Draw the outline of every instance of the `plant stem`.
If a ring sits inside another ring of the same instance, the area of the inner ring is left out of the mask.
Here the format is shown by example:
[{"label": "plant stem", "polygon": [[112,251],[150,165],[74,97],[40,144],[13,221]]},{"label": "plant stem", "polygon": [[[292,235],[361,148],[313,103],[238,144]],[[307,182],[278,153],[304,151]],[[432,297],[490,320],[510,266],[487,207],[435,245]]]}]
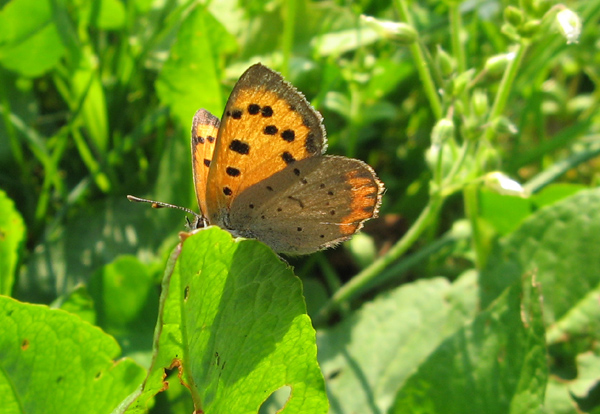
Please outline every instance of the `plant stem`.
[{"label": "plant stem", "polygon": [[402,281],[400,275],[402,275],[415,265],[424,261],[431,256],[442,249],[455,244],[461,240],[465,240],[471,237],[471,232],[468,226],[455,226],[439,238],[433,241],[429,244],[406,256],[402,260],[387,268],[382,272],[368,284],[363,287],[359,294],[363,294],[367,291],[381,285],[389,280],[393,280],[397,283]]},{"label": "plant stem", "polygon": [[84,163],[86,165],[99,189],[106,193],[110,192],[111,183],[108,177],[101,169],[100,164],[96,159],[92,151],[79,130],[77,126],[73,125],[71,131],[72,137],[76,147],[79,152],[80,156]]},{"label": "plant stem", "polygon": [[[440,99],[431,73],[429,68],[429,64],[421,47],[420,39],[418,37],[417,40],[408,47],[412,55],[416,65],[419,76],[423,84],[424,89],[429,101],[433,113],[436,119],[441,119],[443,111]],[[408,11],[408,7],[405,0],[394,0],[395,7],[397,10],[402,20],[414,27],[411,16]]]},{"label": "plant stem", "polygon": [[475,267],[480,270],[483,268],[489,253],[489,248],[486,248],[486,239],[482,233],[482,229],[480,225],[479,196],[479,190],[480,186],[476,184],[467,185],[463,190],[463,197],[465,208],[465,213],[471,225],[472,233],[471,239],[474,252],[475,252]]},{"label": "plant stem", "polygon": [[[547,185],[553,182],[559,177],[568,171],[578,166],[587,161],[596,157],[600,154],[600,144],[599,137],[595,135],[595,141],[586,144],[584,148],[576,150],[566,158],[553,164],[547,169],[541,172],[524,184],[523,187],[526,191],[533,194],[539,191]],[[581,147],[580,143],[576,146]]]},{"label": "plant stem", "polygon": [[444,199],[436,195],[432,195],[427,205],[421,213],[419,217],[407,232],[386,254],[375,261],[338,290],[321,309],[314,318],[314,323],[319,324],[325,322],[332,312],[337,309],[345,302],[350,300],[359,294],[363,290],[365,286],[371,283],[384,269],[401,256],[410,248],[430,223],[437,215],[443,203]]},{"label": "plant stem", "polygon": [[466,60],[464,47],[460,37],[462,26],[462,20],[459,8],[459,3],[453,3],[449,7],[452,43],[453,54],[457,61],[457,73],[462,73],[466,71]]},{"label": "plant stem", "polygon": [[526,43],[522,43],[517,46],[514,59],[511,60],[504,74],[499,87],[498,92],[495,98],[494,103],[488,117],[487,126],[482,137],[489,142],[494,134],[494,127],[493,122],[503,113],[515,79],[517,72],[521,65],[525,53],[527,49]]}]

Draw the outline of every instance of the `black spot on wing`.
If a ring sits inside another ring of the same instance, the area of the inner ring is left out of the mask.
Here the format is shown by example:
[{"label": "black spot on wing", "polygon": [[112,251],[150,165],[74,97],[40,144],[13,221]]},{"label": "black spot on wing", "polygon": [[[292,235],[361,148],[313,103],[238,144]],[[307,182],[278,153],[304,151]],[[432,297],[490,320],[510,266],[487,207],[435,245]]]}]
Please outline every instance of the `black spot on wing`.
[{"label": "black spot on wing", "polygon": [[269,117],[273,116],[273,110],[270,106],[266,106],[262,108],[261,109],[261,113],[263,117]]},{"label": "black spot on wing", "polygon": [[275,126],[273,125],[269,125],[264,128],[263,133],[266,135],[273,135],[277,134],[278,130],[279,129]]},{"label": "black spot on wing", "polygon": [[286,164],[290,164],[296,161],[292,154],[286,151],[287,152],[282,153],[281,157]]},{"label": "black spot on wing", "polygon": [[248,107],[248,113],[252,115],[255,115],[259,113],[260,111],[260,106],[257,104],[250,104]]},{"label": "black spot on wing", "polygon": [[229,146],[229,149],[243,155],[245,155],[249,154],[250,146],[246,143],[242,141],[236,139],[231,142]]},{"label": "black spot on wing", "polygon": [[226,172],[229,176],[234,177],[238,177],[241,173],[239,169],[232,167],[227,167],[226,170]]},{"label": "black spot on wing", "polygon": [[289,129],[284,131],[281,134],[282,139],[286,141],[287,142],[293,142],[295,138],[295,132],[292,130]]},{"label": "black spot on wing", "polygon": [[308,153],[313,154],[317,154],[320,150],[316,136],[313,133],[309,133],[306,139],[305,143],[305,147]]}]

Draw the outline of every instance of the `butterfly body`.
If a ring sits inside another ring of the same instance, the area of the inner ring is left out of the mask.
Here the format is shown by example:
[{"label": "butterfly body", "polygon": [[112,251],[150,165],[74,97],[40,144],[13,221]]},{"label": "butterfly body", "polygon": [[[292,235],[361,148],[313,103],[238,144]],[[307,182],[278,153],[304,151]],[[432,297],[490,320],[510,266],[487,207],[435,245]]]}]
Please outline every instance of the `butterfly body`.
[{"label": "butterfly body", "polygon": [[304,254],[327,248],[347,239],[360,229],[364,221],[377,215],[384,186],[369,166],[361,161],[344,157],[323,155],[326,149],[326,137],[321,115],[313,109],[303,95],[277,73],[260,64],[255,64],[245,72],[235,86],[228,101],[221,121],[203,108],[195,113],[192,129],[192,158],[195,190],[204,224],[213,224],[230,231],[233,235],[261,240],[278,252],[292,254]]}]

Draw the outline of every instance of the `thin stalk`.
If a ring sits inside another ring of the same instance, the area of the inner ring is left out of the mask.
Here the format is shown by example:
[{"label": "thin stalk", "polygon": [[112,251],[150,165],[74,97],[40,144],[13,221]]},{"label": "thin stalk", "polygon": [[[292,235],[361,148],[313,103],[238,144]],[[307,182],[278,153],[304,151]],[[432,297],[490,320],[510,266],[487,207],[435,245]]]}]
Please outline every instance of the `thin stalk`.
[{"label": "thin stalk", "polygon": [[526,191],[533,194],[539,191],[547,185],[556,181],[556,179],[567,172],[583,163],[600,155],[600,142],[598,141],[587,144],[584,149],[576,151],[569,155],[567,158],[555,163],[549,168],[541,172],[522,186]]},{"label": "thin stalk", "polygon": [[509,64],[503,76],[491,110],[489,114],[487,125],[483,135],[485,140],[490,141],[494,134],[494,128],[493,121],[503,113],[515,79],[517,72],[521,65],[525,53],[527,49],[527,43],[522,43],[517,46],[514,59]]},{"label": "thin stalk", "polygon": [[457,61],[457,71],[459,74],[466,72],[466,61],[464,45],[460,38],[462,27],[462,19],[459,8],[459,3],[452,2],[449,7],[450,21],[450,26],[453,54]]},{"label": "thin stalk", "polygon": [[337,291],[342,285],[341,280],[335,269],[327,259],[322,252],[315,255],[317,263],[319,264],[328,288],[331,291]]},{"label": "thin stalk", "polygon": [[354,298],[382,272],[383,270],[400,257],[409,249],[437,215],[443,203],[444,199],[438,196],[433,195],[419,217],[407,232],[386,254],[375,261],[338,290],[321,309],[314,318],[314,323],[319,324],[325,322],[332,312],[340,307],[344,303]]},{"label": "thin stalk", "polygon": [[[430,69],[429,64],[421,47],[420,39],[417,37],[417,41],[411,44],[409,48],[415,62],[419,76],[423,84],[424,89],[427,96],[433,113],[436,119],[441,119],[443,115],[442,106]],[[408,7],[405,0],[394,0],[395,7],[397,10],[402,20],[414,27],[411,16],[408,11]]]},{"label": "thin stalk", "polygon": [[463,190],[463,196],[465,208],[465,213],[471,225],[472,233],[472,244],[475,255],[475,265],[477,269],[482,269],[487,257],[488,249],[486,248],[479,219],[480,215],[479,206],[479,187],[476,183],[468,186]]},{"label": "thin stalk", "polygon": [[472,234],[467,230],[453,228],[438,239],[433,241],[428,245],[403,258],[403,259],[392,266],[386,269],[363,288],[358,294],[362,295],[371,290],[385,283],[390,280],[394,280],[395,284],[403,280],[399,275],[403,275],[411,268],[427,259],[447,246],[455,244],[459,241],[467,239]]},{"label": "thin stalk", "polygon": [[101,169],[100,165],[96,160],[90,148],[81,134],[77,126],[73,126],[71,131],[74,142],[82,160],[87,167],[100,190],[107,194],[110,191],[111,185],[110,181],[105,173]]}]

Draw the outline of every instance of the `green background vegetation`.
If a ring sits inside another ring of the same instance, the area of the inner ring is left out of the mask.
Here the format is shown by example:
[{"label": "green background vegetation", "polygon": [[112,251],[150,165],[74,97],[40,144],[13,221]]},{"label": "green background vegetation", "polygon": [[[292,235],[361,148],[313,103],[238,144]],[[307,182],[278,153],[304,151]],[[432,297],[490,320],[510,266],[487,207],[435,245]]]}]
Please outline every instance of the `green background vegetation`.
[{"label": "green background vegetation", "polygon": [[[326,413],[600,412],[599,388],[600,276],[599,105],[600,59],[598,33],[600,1],[345,1],[0,0],[0,397],[2,413],[121,412],[188,413],[195,407],[207,413],[255,412]],[[233,241],[227,233],[211,227],[177,245],[185,220],[177,210],[155,210],[126,201],[127,193],[197,209],[191,176],[190,130],[193,113],[203,107],[220,116],[233,85],[245,69],[258,61],[284,74],[324,116],[330,152],[368,161],[387,186],[379,218],[368,222],[363,232],[337,249],[287,259],[292,269],[258,241]],[[581,32],[566,37],[556,17],[569,9],[582,24]],[[509,176],[523,185],[509,190],[505,181]]]}]

